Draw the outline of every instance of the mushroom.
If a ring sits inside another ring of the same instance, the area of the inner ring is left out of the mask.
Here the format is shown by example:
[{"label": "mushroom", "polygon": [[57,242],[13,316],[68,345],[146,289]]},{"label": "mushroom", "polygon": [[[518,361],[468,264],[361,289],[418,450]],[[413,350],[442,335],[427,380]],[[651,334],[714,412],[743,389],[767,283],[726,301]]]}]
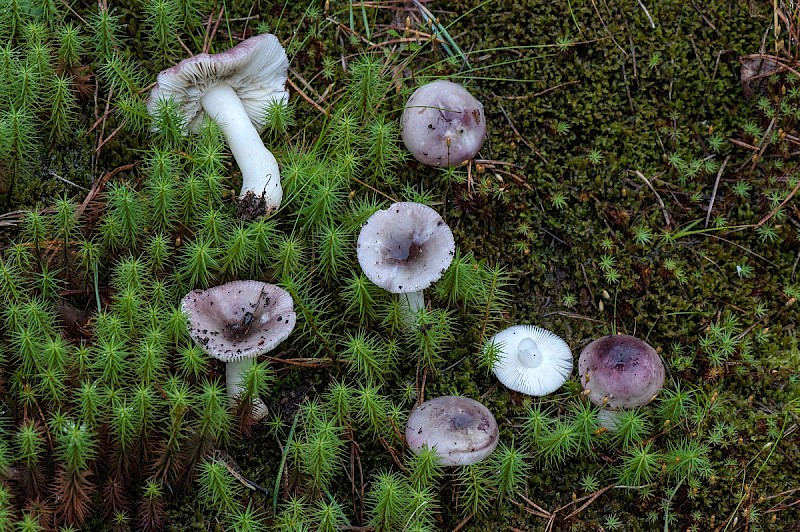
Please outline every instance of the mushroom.
[{"label": "mushroom", "polygon": [[417,453],[425,446],[434,450],[442,465],[447,466],[467,465],[475,463],[489,456],[497,446],[499,439],[499,430],[495,418],[485,406],[470,398],[458,396],[442,396],[427,401],[417,406],[409,415],[405,434],[407,443],[412,452]]},{"label": "mushroom", "polygon": [[[277,286],[253,280],[239,280],[203,290],[190,291],[182,300],[182,309],[187,315],[190,335],[211,357],[226,363],[226,384],[230,400],[233,405],[243,391],[242,382],[249,360],[270,351],[289,336],[295,325],[296,317],[293,307],[293,301],[289,293]],[[266,415],[267,409],[259,397],[253,398],[253,415],[257,421]]]},{"label": "mushroom", "polygon": [[239,211],[249,213],[253,217],[263,214],[269,215],[279,207],[283,195],[277,161],[263,143],[258,131],[264,127],[266,108],[273,101],[288,101],[288,93],[285,88],[288,69],[288,60],[285,52],[275,35],[263,34],[248,38],[227,51],[212,55],[202,53],[187,59],[160,73],[148,101],[148,110],[155,115],[160,101],[172,100],[179,105],[190,131],[197,132],[205,114],[213,118],[220,127],[242,174]]},{"label": "mushroom", "polygon": [[486,123],[482,104],[461,85],[445,80],[438,80],[419,87],[412,95],[405,106],[401,120],[402,126],[402,138],[406,147],[419,162],[431,166],[456,166],[467,160],[473,159],[483,144],[486,134]]},{"label": "mushroom", "polygon": [[403,295],[411,311],[415,312],[424,307],[423,290],[439,279],[449,266],[454,256],[455,246],[452,232],[435,210],[425,205],[411,202],[393,203],[389,208],[375,212],[362,226],[357,243],[357,254],[359,263],[366,276],[375,284],[392,293]]},{"label": "mushroom", "polygon": [[619,334],[607,336],[593,341],[582,350],[579,359],[579,371],[584,392],[594,404],[612,410],[641,406],[650,403],[657,395],[663,386],[665,371],[660,357],[654,348],[647,343],[633,336]]},{"label": "mushroom", "polygon": [[528,395],[541,396],[551,393],[563,385],[573,368],[573,358],[571,350],[563,339],[551,332],[532,325],[516,325],[497,333],[492,339],[487,349],[495,348],[497,357],[492,368],[499,381],[508,388]]}]

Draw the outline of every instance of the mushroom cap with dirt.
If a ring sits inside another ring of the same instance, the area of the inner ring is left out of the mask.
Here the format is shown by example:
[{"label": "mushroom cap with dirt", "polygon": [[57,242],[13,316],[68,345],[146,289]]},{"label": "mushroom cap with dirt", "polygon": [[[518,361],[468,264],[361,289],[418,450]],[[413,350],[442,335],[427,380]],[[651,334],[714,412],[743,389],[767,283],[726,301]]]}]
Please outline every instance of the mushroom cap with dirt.
[{"label": "mushroom cap with dirt", "polygon": [[497,446],[499,441],[499,428],[493,415],[484,405],[470,398],[458,396],[442,396],[427,401],[417,406],[409,415],[405,433],[407,443],[412,452],[417,453],[425,446],[434,450],[442,466],[469,465],[480,461],[489,456]]},{"label": "mushroom cap with dirt", "polygon": [[156,114],[161,101],[173,101],[179,105],[189,131],[196,132],[206,114],[220,126],[242,174],[239,211],[248,213],[249,217],[264,214],[269,215],[279,207],[283,195],[277,161],[264,144],[258,132],[265,126],[266,109],[274,101],[288,101],[288,93],[285,88],[288,70],[288,61],[285,51],[276,37],[270,34],[262,34],[247,39],[226,51],[213,55],[202,53],[187,59],[160,73],[148,101],[148,108],[151,114]]},{"label": "mushroom cap with dirt", "polygon": [[438,80],[419,87],[411,96],[405,106],[401,120],[403,142],[411,154],[420,162],[429,166],[442,167],[456,166],[474,158],[482,146],[486,136],[486,124],[483,105],[461,85],[445,80]]},{"label": "mushroom cap with dirt", "polygon": [[[295,325],[296,317],[291,296],[281,288],[267,283],[250,280],[239,280],[203,290],[190,291],[182,300],[182,309],[187,315],[190,335],[211,357],[226,363],[226,381],[230,402],[235,402],[242,392],[242,380],[248,362],[259,355],[269,352],[289,336]],[[266,413],[266,407],[256,395],[253,401],[253,415],[256,420],[262,419]]]},{"label": "mushroom cap with dirt", "polygon": [[603,337],[590,342],[582,351],[579,358],[579,371],[583,388],[591,401],[598,406],[614,410],[642,406],[651,402],[664,386],[665,370],[661,358],[654,348],[644,341],[629,335],[618,334]]}]

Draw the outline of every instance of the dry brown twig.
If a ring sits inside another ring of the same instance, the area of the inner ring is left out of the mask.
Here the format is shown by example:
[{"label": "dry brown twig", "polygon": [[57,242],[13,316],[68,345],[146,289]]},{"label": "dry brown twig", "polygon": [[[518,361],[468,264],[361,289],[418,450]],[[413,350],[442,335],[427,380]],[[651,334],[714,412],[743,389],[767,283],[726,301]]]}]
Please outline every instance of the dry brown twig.
[{"label": "dry brown twig", "polygon": [[672,223],[671,218],[661,197],[648,179],[638,170],[631,171],[644,182],[651,190],[654,194],[656,198],[660,208],[663,214],[667,228],[672,228]]},{"label": "dry brown twig", "polygon": [[556,517],[567,509],[580,503],[583,503],[562,519],[568,520],[573,518],[592,504],[602,495],[616,486],[614,484],[610,484],[594,492],[579,498],[575,498],[570,502],[550,512],[549,512],[528,498],[522,495],[519,496],[531,507],[524,506],[525,511],[531,514],[548,520],[545,530],[547,532],[552,531],[555,524]]}]

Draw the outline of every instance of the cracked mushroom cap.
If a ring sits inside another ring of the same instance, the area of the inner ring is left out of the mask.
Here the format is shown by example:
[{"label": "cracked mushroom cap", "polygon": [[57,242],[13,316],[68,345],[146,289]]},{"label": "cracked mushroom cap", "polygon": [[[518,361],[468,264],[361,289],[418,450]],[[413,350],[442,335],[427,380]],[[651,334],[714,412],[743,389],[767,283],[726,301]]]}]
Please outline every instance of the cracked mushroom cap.
[{"label": "cracked mushroom cap", "polygon": [[496,334],[491,341],[497,351],[497,358],[492,368],[499,381],[509,389],[532,396],[542,396],[553,392],[562,386],[569,376],[573,367],[573,356],[570,348],[563,339],[551,332],[533,325],[515,325]]},{"label": "cracked mushroom cap", "polygon": [[375,284],[392,293],[405,293],[423,290],[439,279],[449,266],[454,256],[455,246],[452,232],[435,210],[425,205],[411,202],[398,202],[386,209],[375,212],[362,226],[357,243],[358,261],[366,276]]},{"label": "cracked mushroom cap", "polygon": [[206,289],[190,291],[182,300],[182,307],[188,318],[190,335],[209,355],[223,362],[235,361],[254,357],[271,350],[288,337],[295,325],[296,317],[293,307],[293,301],[289,293],[277,286],[253,280],[241,280]]},{"label": "cracked mushroom cap", "polygon": [[152,90],[147,104],[149,112],[154,115],[159,101],[172,99],[179,103],[190,131],[197,132],[205,114],[200,101],[206,91],[217,84],[226,83],[235,90],[254,126],[260,131],[264,126],[266,109],[270,102],[275,100],[288,101],[288,93],[285,88],[288,70],[288,58],[278,39],[273,34],[262,34],[247,39],[226,51],[213,55],[202,53],[182,61],[176,65],[159,73],[156,84]]},{"label": "cracked mushroom cap", "polygon": [[456,166],[467,160],[473,159],[483,144],[486,134],[486,124],[483,105],[461,85],[445,80],[438,80],[419,87],[408,100],[401,119],[402,129],[401,135],[407,149],[420,163],[437,167]]},{"label": "cracked mushroom cap", "polygon": [[579,370],[582,385],[593,404],[613,410],[641,406],[650,403],[663,387],[665,372],[661,358],[653,347],[641,340],[632,336],[619,334],[604,337],[593,341],[584,348],[579,357]]},{"label": "cracked mushroom cap", "polygon": [[499,430],[495,418],[485,406],[470,398],[458,396],[443,396],[426,401],[415,408],[409,416],[405,434],[407,443],[412,452],[417,453],[425,446],[436,451],[442,465],[447,466],[469,465],[484,459],[493,452],[499,441]]}]

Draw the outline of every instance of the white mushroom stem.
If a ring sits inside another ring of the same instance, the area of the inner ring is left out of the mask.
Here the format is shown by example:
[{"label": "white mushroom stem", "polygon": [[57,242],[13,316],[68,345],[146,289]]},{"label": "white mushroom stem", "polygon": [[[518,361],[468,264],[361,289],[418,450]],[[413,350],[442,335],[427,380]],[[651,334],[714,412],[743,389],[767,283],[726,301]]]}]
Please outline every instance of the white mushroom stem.
[{"label": "white mushroom stem", "polygon": [[[239,360],[226,362],[226,385],[230,403],[234,406],[246,390],[243,384],[245,372],[252,363],[252,359],[246,358]],[[261,399],[255,394],[252,400],[252,413],[255,420],[259,421],[265,417],[268,409]]]},{"label": "white mushroom stem", "polygon": [[620,418],[622,413],[618,411],[613,411],[606,408],[600,408],[598,412],[597,419],[599,426],[605,428],[610,432],[616,432],[619,430],[621,422]]},{"label": "white mushroom stem", "polygon": [[423,309],[425,305],[423,291],[419,290],[420,291],[403,293],[399,294],[401,299],[408,307],[412,318],[415,317],[418,312]]},{"label": "white mushroom stem", "polygon": [[207,91],[201,100],[202,107],[220,126],[235,159],[242,173],[243,183],[240,198],[251,192],[259,199],[263,193],[266,204],[266,212],[271,213],[279,207],[282,197],[279,169],[276,159],[264,145],[259,133],[253,125],[240,99],[232,87],[224,83],[220,83]]},{"label": "white mushroom stem", "polygon": [[525,338],[519,342],[517,350],[517,357],[522,364],[529,368],[538,368],[542,363],[543,358],[536,341],[531,338]]}]

